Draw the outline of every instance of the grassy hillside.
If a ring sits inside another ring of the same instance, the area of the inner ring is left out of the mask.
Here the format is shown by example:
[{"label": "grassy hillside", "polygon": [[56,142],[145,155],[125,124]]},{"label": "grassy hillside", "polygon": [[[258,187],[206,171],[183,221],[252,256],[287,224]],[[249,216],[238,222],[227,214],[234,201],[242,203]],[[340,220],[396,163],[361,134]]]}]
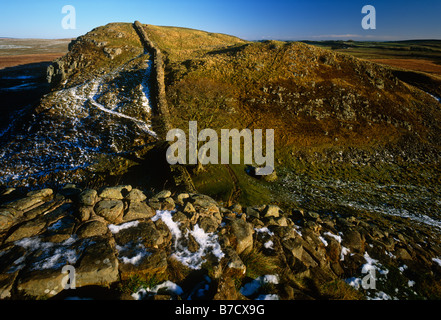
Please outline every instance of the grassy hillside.
[{"label": "grassy hillside", "polygon": [[[275,129],[276,166],[280,174],[298,170],[312,177],[322,170],[334,178],[365,179],[375,182],[387,171],[392,175],[391,181],[400,179],[396,169],[401,164],[411,162],[431,162],[438,158],[440,144],[441,116],[438,102],[423,91],[398,79],[392,69],[347,55],[302,43],[271,41],[252,43],[228,36],[187,29],[146,25],[145,30],[166,56],[166,74],[167,96],[174,126],[187,131],[188,121],[197,120],[200,129],[208,127],[218,130],[222,128]],[[231,194],[234,184],[233,180],[237,177],[241,192],[239,199],[246,203],[271,198],[277,202],[277,183],[273,184],[252,178],[245,173],[245,166],[234,166],[235,177],[228,173],[223,165],[205,167],[205,172],[199,173],[193,170],[195,184],[203,192],[218,195],[226,201]],[[363,170],[372,165],[382,167],[381,170]]]}]

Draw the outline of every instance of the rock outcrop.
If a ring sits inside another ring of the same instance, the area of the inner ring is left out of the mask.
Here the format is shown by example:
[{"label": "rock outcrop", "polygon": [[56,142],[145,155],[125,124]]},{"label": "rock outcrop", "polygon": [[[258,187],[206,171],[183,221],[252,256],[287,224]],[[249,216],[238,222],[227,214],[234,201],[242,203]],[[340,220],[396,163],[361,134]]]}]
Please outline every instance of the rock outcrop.
[{"label": "rock outcrop", "polygon": [[[57,192],[50,189],[44,189],[24,194],[12,189],[5,190],[0,199],[0,298],[5,299],[44,299],[76,292],[66,282],[65,266],[72,266],[75,274],[75,288],[91,286],[107,286],[111,291],[118,287],[122,295],[126,284],[136,279],[161,279],[162,283],[186,287],[177,294],[170,288],[161,293],[173,298],[196,298],[195,290],[203,280],[208,289],[199,291],[199,299],[252,299],[261,297],[283,299],[324,298],[317,292],[331,284],[342,283],[358,294],[362,293],[369,298],[385,297],[394,298],[427,297],[427,281],[437,283],[441,274],[441,244],[436,230],[421,226],[410,228],[402,218],[349,217],[331,213],[323,214],[298,210],[289,213],[274,205],[244,208],[237,204],[227,209],[206,195],[190,193],[172,194],[168,189],[149,197],[141,190],[128,185],[105,188],[98,190],[88,189],[82,190],[72,185]],[[152,287],[131,288],[132,298],[154,298],[157,294]],[[188,287],[192,272],[203,274],[202,279]],[[374,283],[374,287],[366,287],[366,283]],[[242,284],[240,289],[234,282]]]}]

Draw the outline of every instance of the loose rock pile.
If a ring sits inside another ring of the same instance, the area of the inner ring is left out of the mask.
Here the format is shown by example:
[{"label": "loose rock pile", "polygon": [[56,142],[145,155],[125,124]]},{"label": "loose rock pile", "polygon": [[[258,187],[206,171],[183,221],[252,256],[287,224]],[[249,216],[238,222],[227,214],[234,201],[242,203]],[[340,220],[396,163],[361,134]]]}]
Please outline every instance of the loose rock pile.
[{"label": "loose rock pile", "polygon": [[[144,192],[129,185],[105,188],[99,191],[91,189],[82,190],[70,184],[58,192],[48,189],[32,191],[23,196],[15,189],[6,189],[0,199],[0,299],[42,299],[56,296],[66,288],[66,274],[62,269],[67,265],[75,267],[75,288],[90,286],[114,286],[137,277],[148,278],[157,275],[168,275],[170,280],[184,286],[186,290],[162,293],[161,298],[195,298],[198,291],[200,298],[231,299],[257,298],[300,299],[321,297],[308,281],[312,280],[315,286],[344,281],[363,292],[367,297],[406,298],[424,296],[424,282],[439,280],[441,273],[441,246],[437,231],[427,226],[412,227],[402,218],[346,217],[331,213],[321,214],[299,210],[287,213],[274,205],[244,208],[238,204],[226,209],[206,195],[190,193],[173,194],[165,189],[148,199]],[[176,266],[188,271],[200,271],[208,289],[195,289],[201,282],[189,287],[189,278],[176,276]],[[250,293],[249,287],[266,279],[278,279],[270,284],[264,285]],[[369,282],[373,290],[364,290],[361,281],[370,275],[376,276]],[[271,271],[272,275],[258,274],[258,270]],[[259,260],[253,264],[252,257]]]}]

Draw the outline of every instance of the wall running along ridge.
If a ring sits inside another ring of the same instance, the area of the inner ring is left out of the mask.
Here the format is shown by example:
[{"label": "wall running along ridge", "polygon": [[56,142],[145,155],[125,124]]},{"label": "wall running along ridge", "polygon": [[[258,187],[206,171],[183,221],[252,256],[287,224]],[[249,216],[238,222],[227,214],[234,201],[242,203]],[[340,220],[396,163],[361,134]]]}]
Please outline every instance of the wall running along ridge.
[{"label": "wall running along ridge", "polygon": [[[158,134],[165,142],[167,132],[172,129],[169,119],[170,114],[167,103],[164,76],[165,75],[164,68],[164,64],[162,52],[160,50],[148,37],[143,26],[139,21],[135,21],[133,26],[139,37],[144,47],[153,57],[153,74],[154,79],[153,98],[156,104],[157,111],[163,122],[163,126],[164,132]],[[170,165],[170,169],[176,186],[188,192],[196,192],[196,189],[186,168],[179,165]],[[167,146],[170,146],[170,142],[167,142]]]}]

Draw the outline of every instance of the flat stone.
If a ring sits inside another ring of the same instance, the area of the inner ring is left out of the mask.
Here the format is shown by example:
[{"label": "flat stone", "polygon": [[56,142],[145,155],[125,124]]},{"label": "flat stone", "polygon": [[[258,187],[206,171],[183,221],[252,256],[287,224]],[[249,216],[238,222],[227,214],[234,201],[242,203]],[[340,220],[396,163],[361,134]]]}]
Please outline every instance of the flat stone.
[{"label": "flat stone", "polygon": [[65,276],[60,270],[45,269],[43,270],[35,270],[28,272],[24,275],[20,276],[17,285],[17,290],[23,294],[36,299],[41,299],[53,297],[64,289],[62,281]]},{"label": "flat stone", "polygon": [[225,273],[224,271],[224,276],[228,275],[228,277],[236,276],[240,278],[244,276],[246,272],[246,267],[242,260],[240,258],[236,251],[232,248],[230,247],[228,247],[222,250],[225,254],[225,258],[227,259],[227,263]]},{"label": "flat stone", "polygon": [[131,242],[134,243],[142,243],[145,247],[152,248],[156,248],[161,245],[165,241],[160,231],[158,231],[155,225],[152,221],[143,221],[138,223],[138,225],[120,231],[114,235],[115,240],[118,245],[123,246]]},{"label": "flat stone", "polygon": [[5,242],[12,242],[20,240],[24,238],[32,237],[39,234],[42,230],[43,231],[46,225],[46,221],[45,221],[41,219],[34,219],[24,223],[21,225],[9,235]]},{"label": "flat stone", "polygon": [[62,218],[48,226],[46,231],[43,235],[45,242],[51,242],[58,243],[67,240],[72,234],[77,220],[73,217],[69,215]]},{"label": "flat stone", "polygon": [[44,202],[38,197],[27,197],[25,198],[19,199],[11,202],[5,205],[8,208],[12,208],[18,211],[20,211],[24,212],[31,209],[36,207],[37,206],[42,204]]},{"label": "flat stone", "polygon": [[122,217],[124,206],[123,202],[119,200],[102,200],[97,203],[95,207],[95,213],[100,216],[104,218],[111,223],[117,223]]},{"label": "flat stone", "polygon": [[44,203],[30,210],[25,212],[23,216],[27,220],[33,219],[41,215],[47,214],[46,213],[54,210],[66,203],[67,202],[63,199],[58,199],[56,200]]},{"label": "flat stone", "polygon": [[16,278],[18,274],[18,271],[16,272],[5,274],[0,274],[0,300],[11,298],[12,294],[13,286]]},{"label": "flat stone", "polygon": [[44,189],[38,190],[28,192],[27,195],[29,197],[43,198],[47,198],[53,195],[53,190],[49,188]]},{"label": "flat stone", "polygon": [[[307,246],[304,241],[300,238],[292,238],[286,240],[282,242],[282,244],[286,251],[290,252],[294,258],[295,258],[303,264],[306,268],[310,268],[317,267],[318,263],[313,259],[307,250],[305,250],[305,246]],[[311,251],[313,250],[308,250]]]},{"label": "flat stone", "polygon": [[106,234],[108,231],[107,225],[104,223],[100,221],[94,220],[87,222],[81,226],[80,227],[77,231],[76,234],[81,238],[87,238],[96,236],[100,236]]},{"label": "flat stone", "polygon": [[123,218],[123,221],[130,221],[140,219],[147,219],[152,217],[156,214],[155,210],[143,202],[132,202],[129,204],[129,208]]},{"label": "flat stone", "polygon": [[125,280],[129,279],[132,275],[151,275],[164,273],[166,270],[168,265],[167,262],[167,256],[164,250],[156,250],[149,255],[145,255],[139,262],[135,264],[129,263],[121,263],[119,266],[121,276],[121,280]]},{"label": "flat stone", "polygon": [[96,238],[90,238],[95,242],[86,248],[80,260],[79,266],[75,268],[76,282],[76,286],[79,287],[91,285],[109,285],[120,280],[118,270],[119,263],[111,246],[108,240],[103,238],[98,237]]},{"label": "flat stone", "polygon": [[357,252],[362,253],[364,252],[364,244],[362,240],[361,236],[359,232],[354,230],[349,230],[345,232],[344,233],[342,241],[342,245],[348,248],[353,252]]}]

